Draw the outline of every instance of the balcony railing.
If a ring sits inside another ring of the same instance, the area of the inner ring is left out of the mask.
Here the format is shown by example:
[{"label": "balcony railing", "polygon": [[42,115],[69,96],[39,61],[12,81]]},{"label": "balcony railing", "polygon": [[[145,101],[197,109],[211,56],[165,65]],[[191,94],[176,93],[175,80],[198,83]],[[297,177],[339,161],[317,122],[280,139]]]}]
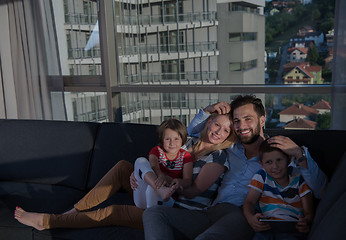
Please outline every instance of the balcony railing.
[{"label": "balcony railing", "polygon": [[65,14],[65,24],[69,24],[86,25],[95,25],[98,19],[98,16],[96,15],[85,14],[79,13],[67,13],[69,14]]},{"label": "balcony railing", "polygon": [[84,48],[72,48],[68,49],[68,58],[71,59],[76,59],[93,58],[99,58],[101,57],[101,53],[100,48],[93,48],[86,51],[85,52]]},{"label": "balcony railing", "polygon": [[118,16],[116,17],[116,21],[117,25],[147,25],[164,24],[180,22],[191,22],[210,21],[215,21],[216,19],[216,12],[199,12],[197,13],[189,13],[170,15],[145,15],[129,16],[131,15],[125,16]]},{"label": "balcony railing", "polygon": [[106,121],[108,120],[108,116],[107,109],[102,109],[100,110],[95,112],[79,113],[80,114],[75,113],[74,117],[74,121],[86,121],[97,122]]},{"label": "balcony railing", "polygon": [[138,102],[127,103],[126,106],[122,106],[122,113],[125,114],[133,113],[135,112],[149,110],[160,110],[164,108],[179,109],[183,108],[190,109],[199,109],[209,105],[209,104],[217,102],[217,97],[213,98],[203,99],[181,100],[174,101],[170,100],[146,100]]},{"label": "balcony railing", "polygon": [[218,79],[217,75],[217,71],[212,71],[208,72],[204,71],[202,72],[195,72],[173,73],[151,73],[140,75],[130,75],[124,76],[124,82],[121,83],[124,84],[160,84],[170,82],[175,82],[183,81],[187,83],[199,81],[208,83],[212,82],[216,84],[217,79]]},{"label": "balcony railing", "polygon": [[186,43],[172,44],[158,45],[151,44],[146,45],[128,46],[122,49],[120,48],[125,55],[149,54],[167,53],[180,52],[190,52],[211,51],[217,51],[217,42],[196,42],[194,43]]}]

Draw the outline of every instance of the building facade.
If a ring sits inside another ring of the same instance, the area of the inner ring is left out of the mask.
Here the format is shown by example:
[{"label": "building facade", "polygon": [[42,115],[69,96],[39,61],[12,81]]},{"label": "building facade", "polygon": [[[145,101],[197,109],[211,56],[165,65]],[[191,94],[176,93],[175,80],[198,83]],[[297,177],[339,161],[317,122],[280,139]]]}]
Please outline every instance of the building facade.
[{"label": "building facade", "polygon": [[[118,73],[120,85],[201,85],[206,86],[222,84],[264,84],[264,18],[263,14],[264,0],[233,1],[213,0],[177,0],[173,1],[143,0],[125,1],[113,1],[115,31],[114,29],[117,61],[114,65]],[[59,44],[64,75],[98,75],[102,74],[97,18],[97,2],[89,0],[63,0],[57,5],[56,21],[57,29],[67,37]],[[229,101],[229,94],[224,96],[214,93],[136,93],[121,93],[121,113],[123,122],[132,122],[158,124],[168,117],[176,117],[188,124],[200,108],[221,100]],[[77,94],[72,92],[67,94],[66,103],[70,118],[89,121],[94,119],[85,119],[85,116],[103,116],[107,108],[106,103],[102,98],[106,93],[93,93]],[[86,104],[84,108],[76,106],[77,102]],[[100,112],[94,115],[83,110]],[[95,117],[94,121],[103,121]]]}]

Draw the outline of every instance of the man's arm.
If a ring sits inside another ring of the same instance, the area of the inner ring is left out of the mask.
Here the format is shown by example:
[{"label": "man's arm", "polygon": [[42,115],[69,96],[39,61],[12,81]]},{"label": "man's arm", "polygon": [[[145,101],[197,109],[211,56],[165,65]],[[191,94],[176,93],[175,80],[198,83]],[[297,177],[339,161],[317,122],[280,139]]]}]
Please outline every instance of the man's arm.
[{"label": "man's arm", "polygon": [[317,164],[313,159],[307,149],[308,148],[303,148],[306,153],[307,161],[306,159],[307,164],[307,168],[301,167],[300,168],[301,175],[303,176],[306,182],[311,189],[315,197],[320,199],[322,196],[325,189],[327,185],[328,181],[327,177],[323,171],[319,168]]},{"label": "man's arm", "polygon": [[300,159],[303,155],[303,150],[306,154],[306,159],[296,165],[293,163],[292,165],[299,168],[302,175],[316,198],[321,198],[324,190],[328,182],[327,177],[312,158],[307,150],[304,146],[303,149],[294,142],[289,138],[284,136],[275,136],[268,139],[268,143],[273,147],[277,147],[283,151],[287,154],[294,157],[296,159]]}]

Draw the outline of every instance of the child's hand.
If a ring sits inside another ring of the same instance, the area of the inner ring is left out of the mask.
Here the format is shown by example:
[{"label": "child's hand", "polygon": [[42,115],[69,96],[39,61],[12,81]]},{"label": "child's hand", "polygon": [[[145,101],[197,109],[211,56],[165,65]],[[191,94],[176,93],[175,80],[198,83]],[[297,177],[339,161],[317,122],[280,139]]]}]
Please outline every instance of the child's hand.
[{"label": "child's hand", "polygon": [[167,185],[167,181],[165,177],[165,175],[160,175],[155,181],[155,185],[157,189],[161,188],[161,186],[165,186]]},{"label": "child's hand", "polygon": [[181,183],[181,179],[174,178],[176,179],[173,179],[170,185],[170,187],[174,190],[178,190],[176,189],[182,188]]},{"label": "child's hand", "polygon": [[251,216],[252,217],[247,218],[247,220],[250,226],[257,232],[266,231],[272,228],[270,226],[268,223],[264,222],[260,222],[259,219],[264,217],[262,213],[257,213]]},{"label": "child's hand", "polygon": [[310,223],[309,219],[305,218],[301,216],[299,216],[299,221],[296,225],[296,227],[298,231],[304,233],[308,233],[310,230]]}]

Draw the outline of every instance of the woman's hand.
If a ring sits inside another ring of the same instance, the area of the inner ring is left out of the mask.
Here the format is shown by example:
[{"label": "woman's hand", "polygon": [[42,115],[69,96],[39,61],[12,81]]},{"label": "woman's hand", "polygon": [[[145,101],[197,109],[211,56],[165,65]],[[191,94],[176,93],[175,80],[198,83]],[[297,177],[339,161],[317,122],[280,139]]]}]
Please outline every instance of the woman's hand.
[{"label": "woman's hand", "polygon": [[211,113],[216,112],[219,114],[226,114],[230,112],[230,105],[226,102],[221,102],[207,106],[204,110],[204,112],[211,114]]},{"label": "woman's hand", "polygon": [[138,186],[136,178],[134,176],[134,172],[132,172],[130,176],[130,184],[133,191],[135,191]]}]

